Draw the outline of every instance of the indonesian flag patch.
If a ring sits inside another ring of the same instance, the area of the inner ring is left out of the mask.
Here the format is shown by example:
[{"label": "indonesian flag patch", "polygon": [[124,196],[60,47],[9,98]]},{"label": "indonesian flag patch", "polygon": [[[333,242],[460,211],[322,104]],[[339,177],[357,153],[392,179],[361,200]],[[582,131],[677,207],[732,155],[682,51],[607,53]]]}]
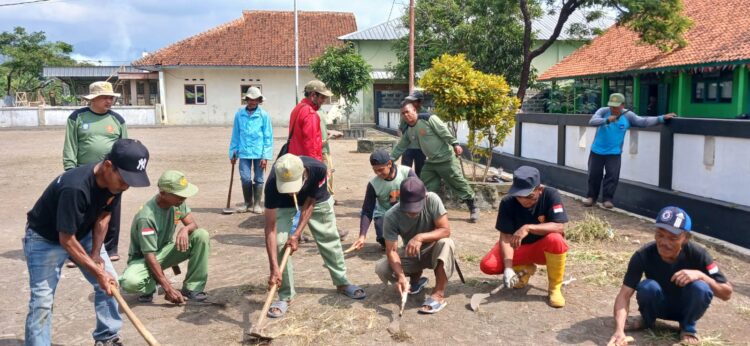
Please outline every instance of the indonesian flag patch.
[{"label": "indonesian flag patch", "polygon": [[714,262],[710,264],[706,267],[706,268],[709,274],[713,275],[714,274],[718,273],[719,271],[718,265]]},{"label": "indonesian flag patch", "polygon": [[155,230],[152,228],[143,228],[142,231],[142,235],[145,236],[149,235],[153,235],[155,234]]},{"label": "indonesian flag patch", "polygon": [[561,204],[557,204],[553,205],[553,212],[556,213],[562,213],[563,211],[563,205]]},{"label": "indonesian flag patch", "polygon": [[327,180],[327,177],[323,178],[318,184],[318,188],[319,188],[326,184]]}]

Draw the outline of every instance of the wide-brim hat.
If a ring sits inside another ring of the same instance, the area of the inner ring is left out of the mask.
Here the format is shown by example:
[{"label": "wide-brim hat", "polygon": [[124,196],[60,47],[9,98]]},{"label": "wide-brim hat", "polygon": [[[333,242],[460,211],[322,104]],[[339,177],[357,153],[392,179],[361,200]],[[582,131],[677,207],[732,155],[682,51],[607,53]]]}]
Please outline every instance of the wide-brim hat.
[{"label": "wide-brim hat", "polygon": [[250,87],[247,92],[244,96],[245,99],[254,99],[252,100],[259,99],[264,100],[264,96],[262,94],[260,89],[256,87]]},{"label": "wide-brim hat", "polygon": [[89,101],[99,96],[107,96],[120,97],[120,94],[113,91],[113,87],[111,83],[107,82],[93,82],[89,87],[89,94],[82,97]]}]

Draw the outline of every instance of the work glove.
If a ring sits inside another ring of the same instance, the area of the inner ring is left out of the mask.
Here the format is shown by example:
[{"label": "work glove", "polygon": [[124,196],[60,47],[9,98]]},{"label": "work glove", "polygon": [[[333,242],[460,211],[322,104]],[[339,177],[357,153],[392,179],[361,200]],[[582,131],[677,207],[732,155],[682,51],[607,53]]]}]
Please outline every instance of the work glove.
[{"label": "work glove", "polygon": [[504,271],[504,276],[503,281],[505,288],[510,288],[514,287],[517,283],[519,279],[515,271],[511,268],[505,268]]}]

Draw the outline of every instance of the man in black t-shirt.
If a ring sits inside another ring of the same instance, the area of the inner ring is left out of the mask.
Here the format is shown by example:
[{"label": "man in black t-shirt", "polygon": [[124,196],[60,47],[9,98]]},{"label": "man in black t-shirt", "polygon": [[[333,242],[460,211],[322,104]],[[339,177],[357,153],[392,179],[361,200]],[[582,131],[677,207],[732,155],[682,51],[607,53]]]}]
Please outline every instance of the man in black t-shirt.
[{"label": "man in black t-shirt", "polygon": [[[680,342],[686,344],[700,344],[700,339],[697,334],[696,324],[708,308],[714,296],[726,301],[731,297],[733,289],[708,252],[702,247],[690,242],[691,219],[685,211],[677,207],[671,206],[662,209],[657,216],[655,226],[655,241],[645,245],[631,257],[620,291],[616,298],[614,306],[615,331],[608,345],[627,345],[625,331],[653,327],[657,318],[678,321],[680,325]],[[627,323],[630,298],[635,293],[641,316]]]},{"label": "man in black t-shirt", "polygon": [[564,239],[565,224],[568,220],[559,192],[555,189],[541,184],[539,171],[535,168],[527,166],[521,166],[514,172],[513,183],[507,195],[501,201],[495,228],[500,232],[500,239],[480,263],[480,268],[484,273],[492,275],[503,274],[505,287],[522,288],[526,286],[530,278],[536,272],[536,264],[547,265],[549,300],[550,305],[557,308],[563,307],[566,303],[561,291],[568,247]]},{"label": "man in black t-shirt", "polygon": [[[279,285],[279,300],[273,303],[267,313],[269,317],[280,317],[284,315],[294,294],[293,262],[290,257],[285,268],[278,268],[285,248],[289,246],[293,252],[297,250],[300,234],[308,224],[321,256],[334,284],[340,293],[354,299],[364,299],[366,295],[363,289],[349,282],[347,278],[343,252],[339,236],[337,232],[333,201],[327,189],[327,166],[320,161],[311,157],[287,154],[280,157],[276,162],[265,186],[265,241],[271,269],[269,285]],[[292,235],[290,236],[296,214],[294,194],[302,204],[299,208],[299,220]]]},{"label": "man in black t-shirt", "polygon": [[149,186],[146,168],[149,157],[148,151],[140,142],[130,139],[120,139],[114,143],[111,151],[102,162],[84,165],[67,171],[53,180],[27,215],[27,224],[23,245],[28,268],[31,295],[25,329],[25,340],[27,345],[51,345],[51,323],[55,289],[60,278],[60,271],[65,260],[69,257],[78,265],[85,277],[94,287],[96,317],[97,321],[93,336],[96,345],[121,345],[119,334],[122,322],[117,303],[111,296],[113,290],[117,289],[117,275],[102,244],[107,230],[113,205],[121,198],[121,193],[131,187]]}]

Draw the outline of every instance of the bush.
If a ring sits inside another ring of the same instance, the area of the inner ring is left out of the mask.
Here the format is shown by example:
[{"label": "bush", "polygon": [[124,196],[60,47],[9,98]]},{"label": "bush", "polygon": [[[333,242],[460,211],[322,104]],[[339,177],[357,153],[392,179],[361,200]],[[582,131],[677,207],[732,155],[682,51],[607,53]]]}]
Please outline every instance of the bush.
[{"label": "bush", "polygon": [[610,224],[606,219],[598,217],[590,212],[586,212],[582,220],[573,222],[566,230],[565,238],[573,242],[584,243],[588,243],[601,240],[612,240],[614,237],[614,232]]}]

